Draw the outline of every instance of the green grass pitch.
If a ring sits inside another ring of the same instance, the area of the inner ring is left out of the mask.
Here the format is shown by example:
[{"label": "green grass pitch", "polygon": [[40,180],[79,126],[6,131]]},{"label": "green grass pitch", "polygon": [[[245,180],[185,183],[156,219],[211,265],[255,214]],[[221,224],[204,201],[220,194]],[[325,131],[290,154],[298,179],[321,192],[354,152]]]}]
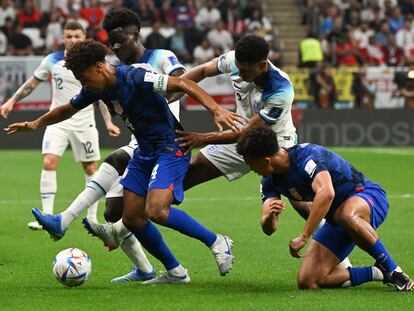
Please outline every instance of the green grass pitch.
[{"label": "green grass pitch", "polygon": [[[30,211],[32,207],[40,207],[39,190],[39,178],[41,166],[41,151],[0,151],[0,310],[392,310],[396,309],[414,310],[414,293],[399,293],[381,283],[366,284],[356,288],[309,291],[296,290],[296,275],[300,262],[289,255],[288,242],[300,233],[304,222],[290,207],[281,215],[280,230],[270,237],[263,235],[259,225],[260,212],[259,177],[252,173],[231,184],[222,178],[199,186],[187,192],[182,208],[214,231],[228,235],[234,240],[234,254],[236,259],[232,272],[224,278],[219,275],[214,258],[208,249],[199,242],[167,229],[161,229],[165,239],[182,264],[189,269],[191,280],[189,285],[144,286],[138,283],[110,284],[110,280],[131,270],[129,260],[118,250],[108,253],[99,240],[88,235],[77,219],[61,241],[53,242],[45,232],[31,232],[26,224],[33,219]],[[410,275],[414,277],[414,149],[361,148],[357,149],[335,149],[371,179],[382,184],[388,193],[391,206],[388,217],[379,230],[380,236],[399,265]],[[87,252],[91,258],[93,267],[90,279],[79,288],[67,288],[58,283],[52,275],[52,260],[59,251],[69,247],[77,247]],[[83,188],[84,180],[80,165],[74,162],[70,151],[61,160],[58,172],[58,190],[55,207],[57,212],[63,210]],[[373,260],[357,248],[350,257],[354,265],[371,265]],[[163,267],[150,256],[158,271]],[[99,214],[102,222],[103,204],[101,200]]]}]

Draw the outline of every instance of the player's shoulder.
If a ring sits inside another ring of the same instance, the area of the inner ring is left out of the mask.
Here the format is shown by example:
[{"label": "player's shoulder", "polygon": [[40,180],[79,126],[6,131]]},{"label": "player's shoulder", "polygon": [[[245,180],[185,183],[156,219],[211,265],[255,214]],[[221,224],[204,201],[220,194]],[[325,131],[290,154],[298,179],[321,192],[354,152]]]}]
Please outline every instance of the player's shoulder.
[{"label": "player's shoulder", "polygon": [[63,51],[59,51],[48,54],[44,59],[50,64],[53,65],[59,62],[60,61],[64,60],[64,51],[62,50]]}]

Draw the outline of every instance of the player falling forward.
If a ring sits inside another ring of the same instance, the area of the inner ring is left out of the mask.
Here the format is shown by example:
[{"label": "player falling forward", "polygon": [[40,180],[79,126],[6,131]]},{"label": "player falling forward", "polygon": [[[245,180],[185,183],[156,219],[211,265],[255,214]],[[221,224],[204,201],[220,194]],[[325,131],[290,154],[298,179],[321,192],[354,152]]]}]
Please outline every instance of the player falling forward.
[{"label": "player falling forward", "polygon": [[[275,133],[266,127],[258,127],[245,132],[238,141],[237,149],[251,169],[262,176],[262,213],[261,224],[264,232],[270,236],[277,228],[280,214],[284,209],[284,204],[281,200],[281,195],[295,200],[312,202],[312,208],[302,233],[289,243],[291,256],[303,259],[298,275],[298,287],[302,289],[313,289],[325,287],[341,287],[356,286],[367,282],[378,281],[394,285],[398,291],[411,291],[414,287],[414,283],[397,265],[377,235],[376,230],[386,218],[389,206],[385,192],[381,186],[369,180],[348,162],[338,155],[318,145],[304,144],[285,149],[280,147]],[[337,267],[338,263],[351,253],[356,244],[376,260],[375,265],[366,267],[349,267],[345,269]],[[314,236],[305,254],[298,252],[306,245],[311,234],[324,217],[327,221]]]},{"label": "player falling forward", "polygon": [[[103,162],[91,183],[73,202],[66,210],[59,215],[60,221],[52,217],[44,217],[39,210],[34,209],[33,213],[36,218],[50,234],[55,241],[61,239],[72,222],[93,203],[98,201],[101,197],[106,196],[106,203],[104,217],[107,222],[116,222],[122,218],[123,187],[119,182],[137,145],[136,139],[133,137],[129,145],[120,148],[109,155]],[[140,40],[140,20],[137,14],[127,8],[122,8],[113,11],[104,17],[103,27],[108,32],[109,40],[112,49],[120,61],[126,64],[141,63],[148,63],[159,73],[174,76],[181,76],[185,71],[185,67],[179,62],[174,53],[168,50],[159,49],[149,50],[145,48]],[[112,282],[119,282],[149,279],[149,273],[155,276],[155,271],[147,259],[139,243],[131,233],[120,246],[135,265],[131,273],[121,277],[113,279]],[[179,120],[179,101],[168,104],[177,120]]]},{"label": "player falling forward", "polygon": [[[167,101],[161,92],[185,92],[205,106],[214,116],[216,123],[221,123],[234,128],[234,122],[241,122],[241,117],[222,108],[206,93],[193,82],[188,80],[159,74],[145,70],[151,66],[144,64],[139,64],[132,66],[122,66],[114,68],[105,62],[106,47],[92,40],[87,40],[76,45],[66,55],[66,65],[82,83],[83,89],[69,103],[51,111],[35,121],[16,123],[5,129],[8,134],[18,131],[31,130],[67,119],[79,109],[83,109],[100,98],[113,111],[118,113],[136,137],[139,145],[129,163],[127,172],[121,181],[124,188],[124,206],[122,220],[125,225],[151,254],[163,263],[168,272],[153,280],[147,281],[147,284],[168,283],[186,283],[190,281],[188,273],[179,263],[163,240],[161,234],[147,217],[162,225],[166,226],[201,241],[212,250],[222,275],[228,273],[232,266],[233,258],[231,251],[232,242],[229,238],[215,234],[197,222],[183,211],[170,207],[173,202],[181,203],[184,197],[182,181],[187,170],[190,156],[185,153],[186,149],[180,148],[175,140],[178,136],[176,130],[182,128],[169,109]],[[163,218],[153,217],[160,208],[169,211]]]},{"label": "player falling forward", "polygon": [[[91,106],[76,114],[66,121],[47,127],[43,137],[42,149],[43,161],[40,183],[41,200],[43,212],[47,214],[53,214],[55,196],[57,189],[56,171],[61,157],[70,143],[76,160],[81,162],[85,175],[86,185],[92,180],[97,170],[96,161],[100,159],[98,133],[96,128],[93,107]],[[52,53],[45,57],[34,73],[0,109],[1,115],[6,119],[16,103],[27,96],[41,83],[52,77],[52,102],[50,109],[58,107],[68,102],[81,88],[81,83],[74,77],[72,72],[64,67],[64,54],[78,42],[85,40],[85,31],[78,22],[68,22],[64,27],[62,37],[65,47],[64,51]],[[105,105],[101,102],[99,106],[110,136],[119,136],[120,130],[111,122],[111,117]],[[96,215],[98,204],[94,203],[89,206],[87,217],[93,220],[97,220]],[[31,222],[27,225],[32,229],[42,229],[41,225],[36,222]]]}]

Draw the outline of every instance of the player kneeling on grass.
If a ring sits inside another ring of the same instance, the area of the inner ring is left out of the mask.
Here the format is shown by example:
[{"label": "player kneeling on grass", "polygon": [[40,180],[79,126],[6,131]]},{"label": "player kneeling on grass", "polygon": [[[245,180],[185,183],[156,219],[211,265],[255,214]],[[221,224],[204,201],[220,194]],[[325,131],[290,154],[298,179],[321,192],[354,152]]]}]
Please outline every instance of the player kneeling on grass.
[{"label": "player kneeling on grass", "polygon": [[[291,256],[303,259],[298,275],[298,287],[302,289],[312,289],[326,287],[341,287],[355,286],[372,281],[382,281],[387,284],[393,284],[398,291],[411,291],[414,287],[414,283],[394,261],[375,231],[385,219],[389,207],[385,192],[381,186],[369,180],[342,157],[323,147],[312,144],[301,144],[288,149],[280,148],[276,135],[270,128],[261,126],[252,129],[243,134],[238,141],[237,149],[251,169],[262,176],[262,196],[263,204],[261,224],[264,232],[270,236],[277,228],[280,214],[284,209],[284,203],[280,199],[281,195],[293,200],[314,202],[302,233],[289,244]],[[366,267],[349,267],[345,269],[337,267],[338,263],[351,253],[356,244],[375,259],[375,265]],[[327,221],[314,236],[305,254],[299,252],[307,243],[311,234],[324,217]]]}]

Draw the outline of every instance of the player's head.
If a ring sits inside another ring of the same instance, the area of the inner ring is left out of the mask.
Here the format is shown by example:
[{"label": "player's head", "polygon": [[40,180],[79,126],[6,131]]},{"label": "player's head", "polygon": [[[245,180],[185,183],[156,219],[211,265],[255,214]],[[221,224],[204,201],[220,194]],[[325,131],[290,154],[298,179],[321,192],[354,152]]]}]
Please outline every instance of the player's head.
[{"label": "player's head", "polygon": [[271,158],[279,151],[279,146],[276,134],[269,126],[257,126],[243,133],[238,140],[236,148],[238,153],[243,156],[244,160],[251,170],[263,176],[270,175],[273,171]]},{"label": "player's head", "polygon": [[68,50],[74,46],[77,42],[84,41],[86,38],[86,34],[84,29],[81,24],[75,21],[70,21],[65,24],[65,25],[63,29],[62,38],[65,48],[65,50]]},{"label": "player's head", "polygon": [[267,57],[269,53],[269,46],[263,37],[255,35],[249,35],[242,38],[236,43],[235,52],[236,65],[239,70],[241,78],[245,81],[250,82],[254,80],[262,74],[266,70],[267,66]]},{"label": "player's head", "polygon": [[103,28],[107,31],[111,48],[120,60],[126,63],[131,63],[135,61],[138,51],[138,44],[141,24],[139,16],[134,12],[126,8],[121,8],[119,9],[115,9],[105,16],[103,23]]},{"label": "player's head", "polygon": [[102,44],[91,39],[87,39],[74,45],[66,54],[65,59],[65,67],[72,71],[76,79],[80,81],[83,87],[96,91],[102,91],[106,86],[106,81],[108,77],[107,72],[108,65],[105,60],[105,57],[107,53],[107,48]]}]

